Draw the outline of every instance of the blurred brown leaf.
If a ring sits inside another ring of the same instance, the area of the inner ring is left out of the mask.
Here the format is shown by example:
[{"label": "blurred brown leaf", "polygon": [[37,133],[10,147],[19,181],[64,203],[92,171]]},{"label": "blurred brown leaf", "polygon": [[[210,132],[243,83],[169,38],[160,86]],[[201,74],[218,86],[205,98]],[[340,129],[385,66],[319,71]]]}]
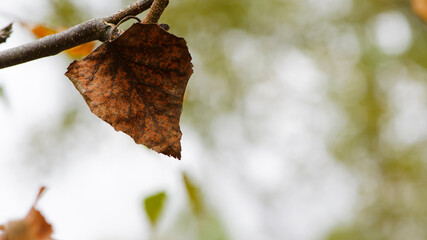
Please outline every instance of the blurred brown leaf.
[{"label": "blurred brown leaf", "polygon": [[45,219],[42,215],[35,207],[38,200],[45,188],[43,186],[40,190],[35,202],[30,210],[24,219],[20,220],[11,221],[6,224],[6,226],[0,226],[0,230],[4,230],[4,234],[0,236],[0,240],[47,240],[51,239],[51,235],[53,232],[52,227]]},{"label": "blurred brown leaf", "polygon": [[5,42],[8,37],[9,37],[12,32],[12,23],[11,23],[5,27],[1,29],[0,30],[0,43],[1,43]]},{"label": "blurred brown leaf", "polygon": [[175,36],[165,31],[156,24],[149,24],[135,23],[119,37],[111,41],[102,44],[88,56],[82,60],[71,63],[66,74],[85,99],[93,113],[110,124],[118,131],[122,131],[132,137],[136,143],[143,144],[160,153],[180,159],[181,155],[180,139],[182,134],[179,125],[179,121],[182,110],[183,97],[187,83],[192,73],[191,57],[184,39]]},{"label": "blurred brown leaf", "polygon": [[413,10],[423,21],[427,22],[427,0],[411,0],[411,5]]}]

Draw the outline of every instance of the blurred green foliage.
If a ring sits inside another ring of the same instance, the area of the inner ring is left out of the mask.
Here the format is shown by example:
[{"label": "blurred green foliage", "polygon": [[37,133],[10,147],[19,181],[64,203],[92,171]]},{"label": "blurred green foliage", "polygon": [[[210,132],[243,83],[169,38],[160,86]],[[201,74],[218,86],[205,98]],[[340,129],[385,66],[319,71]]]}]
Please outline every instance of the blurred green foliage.
[{"label": "blurred green foliage", "polygon": [[[426,44],[427,34],[425,24],[411,13],[409,1],[354,1],[352,14],[341,20],[350,22],[352,27],[362,29],[357,33],[362,42],[360,60],[353,68],[363,74],[364,78],[355,78],[353,82],[363,81],[364,89],[344,89],[331,86],[334,93],[336,104],[341,107],[347,116],[348,122],[339,135],[332,142],[331,146],[337,159],[348,165],[350,169],[359,176],[361,197],[360,206],[362,210],[355,216],[353,222],[336,228],[327,239],[331,240],[366,239],[427,239],[427,209],[424,203],[427,202],[426,138],[411,144],[395,143],[396,136],[385,135],[387,127],[397,114],[390,99],[391,90],[383,87],[383,81],[387,81],[390,87],[393,83],[392,75],[389,79],[380,79],[379,74],[385,68],[391,70],[396,67],[410,70],[415,65],[426,67],[425,58],[427,54]],[[383,54],[373,46],[372,37],[366,31],[376,16],[387,11],[392,11],[402,14],[410,24],[413,31],[411,47],[403,55],[397,56]],[[347,98],[342,94],[350,91],[360,91],[361,98],[352,100]],[[425,73],[414,81],[420,81],[423,86],[427,84],[425,70],[421,70]],[[408,84],[408,80],[403,79],[403,83]]]},{"label": "blurred green foliage", "polygon": [[157,230],[158,222],[162,214],[167,196],[165,192],[160,192],[156,194],[146,197],[143,202],[143,206],[152,226],[157,231],[152,233],[151,239],[172,239],[177,240],[192,239],[215,240],[228,240],[225,228],[218,217],[213,213],[212,209],[204,207],[206,204],[204,200],[202,191],[186,173],[183,173],[182,178],[185,192],[188,200],[182,210],[179,216],[175,220],[172,225],[167,231],[161,232]]},{"label": "blurred green foliage", "polygon": [[51,8],[51,13],[48,19],[50,23],[55,24],[56,27],[70,27],[78,24],[90,18],[83,8],[78,6],[74,1],[70,0],[49,0]]},{"label": "blurred green foliage", "polygon": [[5,90],[3,86],[0,85],[0,103],[1,101],[4,105],[8,106],[9,104],[8,98]]},{"label": "blurred green foliage", "polygon": [[203,192],[191,177],[187,174],[183,172],[182,177],[184,188],[188,200],[186,206],[171,228],[164,234],[166,239],[183,239],[181,240],[190,239],[217,240],[224,240],[229,239],[225,227],[213,209],[207,205],[206,201],[203,195]]},{"label": "blurred green foliage", "polygon": [[[392,89],[397,83],[408,84],[415,82],[423,87],[427,87],[427,26],[411,13],[409,1],[393,0],[379,0],[327,1],[333,3],[324,9],[317,8],[320,1],[278,0],[264,1],[217,0],[211,1],[182,0],[171,1],[160,21],[171,25],[171,32],[186,39],[194,59],[195,72],[190,81],[183,113],[183,123],[191,126],[199,132],[211,148],[215,149],[213,122],[222,116],[232,113],[245,117],[242,103],[256,83],[270,80],[276,49],[298,49],[311,57],[327,76],[328,84],[325,88],[333,104],[340,112],[344,121],[343,126],[336,124],[336,133],[328,141],[329,149],[337,161],[345,165],[355,176],[359,184],[359,201],[352,219],[336,227],[324,238],[330,240],[427,239],[427,141],[425,137],[409,143],[398,142],[396,134],[386,133],[398,114],[391,99],[393,95]],[[219,218],[207,210],[200,189],[185,174],[183,178],[192,211],[184,213],[170,232],[179,233],[170,239],[226,239],[226,232]],[[408,50],[398,55],[385,54],[376,45],[372,28],[376,17],[387,12],[397,13],[404,17],[410,26],[412,41]],[[78,9],[70,0],[52,0],[53,12],[52,21],[66,27],[87,19],[82,9]],[[233,60],[233,50],[246,41],[255,42],[260,54],[252,61],[252,65],[243,65]],[[357,44],[340,47],[332,44],[347,34],[353,35]],[[248,74],[243,72],[254,65],[263,67],[261,73]],[[75,122],[72,114],[64,119],[64,126],[69,127]],[[339,3],[348,3],[348,10],[331,10]],[[427,103],[424,99],[417,99],[425,110]],[[242,37],[233,39],[229,41],[231,35]],[[400,80],[393,77],[404,74]],[[124,5],[134,1],[122,1]],[[275,110],[275,106],[269,106],[271,111]],[[252,132],[249,126],[247,132]]]},{"label": "blurred green foliage", "polygon": [[165,192],[161,192],[156,194],[146,197],[148,198],[145,198],[143,203],[145,211],[150,221],[151,225],[155,228],[163,210],[165,202],[167,196]]},{"label": "blurred green foliage", "polygon": [[185,187],[189,200],[189,202],[195,214],[202,214],[204,210],[203,203],[202,194],[197,186],[190,179],[187,174],[183,173],[183,179]]}]

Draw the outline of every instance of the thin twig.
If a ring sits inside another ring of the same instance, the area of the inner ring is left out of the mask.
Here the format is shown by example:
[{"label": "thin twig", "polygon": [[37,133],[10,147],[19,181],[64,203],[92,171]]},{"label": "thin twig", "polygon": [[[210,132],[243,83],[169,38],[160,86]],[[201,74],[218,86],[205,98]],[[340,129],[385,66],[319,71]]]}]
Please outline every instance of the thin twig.
[{"label": "thin twig", "polygon": [[110,16],[103,18],[98,18],[92,19],[59,33],[47,36],[38,40],[13,48],[6,50],[0,52],[0,69],[27,62],[44,57],[55,55],[65,50],[94,40],[107,41],[111,34],[112,26],[109,24],[116,24],[123,18],[130,15],[136,15],[150,8],[153,0],[138,0],[138,1]]},{"label": "thin twig", "polygon": [[169,2],[169,0],[154,0],[149,12],[143,21],[143,23],[157,23],[161,15],[168,4]]}]

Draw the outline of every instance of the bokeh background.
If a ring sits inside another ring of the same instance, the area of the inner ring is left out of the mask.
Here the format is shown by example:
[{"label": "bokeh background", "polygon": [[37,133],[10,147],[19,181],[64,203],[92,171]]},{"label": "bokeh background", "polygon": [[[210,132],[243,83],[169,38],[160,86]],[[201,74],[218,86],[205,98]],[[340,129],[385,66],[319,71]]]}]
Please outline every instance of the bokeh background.
[{"label": "bokeh background", "polygon": [[[55,239],[105,240],[126,239],[250,239],[328,240],[427,239],[427,27],[411,9],[411,2],[404,0],[290,0],[253,1],[233,0],[171,0],[160,21],[170,24],[171,32],[186,39],[193,58],[194,73],[189,82],[181,123],[183,152],[181,161],[159,155],[135,143],[125,134],[118,132],[90,112],[83,99],[64,74],[71,58],[63,54],[0,70],[0,223],[23,217],[29,209],[40,186],[45,185],[49,188],[37,206],[53,226]],[[128,0],[17,0],[11,1],[1,0],[0,5],[0,27],[15,21],[12,35],[0,48],[5,49],[35,40],[34,34],[20,23],[45,25],[54,28],[69,27],[91,18],[107,16],[132,2]],[[422,13],[423,0],[419,0],[416,8]]]}]

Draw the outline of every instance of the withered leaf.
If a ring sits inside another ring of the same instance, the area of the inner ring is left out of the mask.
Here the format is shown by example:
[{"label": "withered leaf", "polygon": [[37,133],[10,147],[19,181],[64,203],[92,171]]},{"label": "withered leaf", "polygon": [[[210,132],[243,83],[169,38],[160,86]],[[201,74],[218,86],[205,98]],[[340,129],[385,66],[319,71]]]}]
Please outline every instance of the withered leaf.
[{"label": "withered leaf", "polygon": [[12,23],[11,23],[5,27],[1,29],[0,30],[0,43],[4,43],[8,37],[9,37],[12,32]]},{"label": "withered leaf", "polygon": [[132,137],[136,143],[144,145],[160,153],[180,159],[181,146],[180,141],[182,135],[179,125],[179,121],[182,110],[183,98],[187,83],[192,73],[191,57],[184,39],[175,36],[164,30],[156,24],[149,24],[135,23],[121,35],[110,42],[105,42],[84,59],[71,63],[66,74],[84,98],[93,113],[110,124],[118,131],[122,131]]},{"label": "withered leaf", "polygon": [[4,231],[4,234],[0,236],[0,240],[50,240],[53,232],[52,227],[45,219],[41,213],[35,207],[38,200],[45,188],[43,186],[40,190],[35,202],[28,213],[24,219],[7,222],[6,226],[1,226],[0,229]]}]

